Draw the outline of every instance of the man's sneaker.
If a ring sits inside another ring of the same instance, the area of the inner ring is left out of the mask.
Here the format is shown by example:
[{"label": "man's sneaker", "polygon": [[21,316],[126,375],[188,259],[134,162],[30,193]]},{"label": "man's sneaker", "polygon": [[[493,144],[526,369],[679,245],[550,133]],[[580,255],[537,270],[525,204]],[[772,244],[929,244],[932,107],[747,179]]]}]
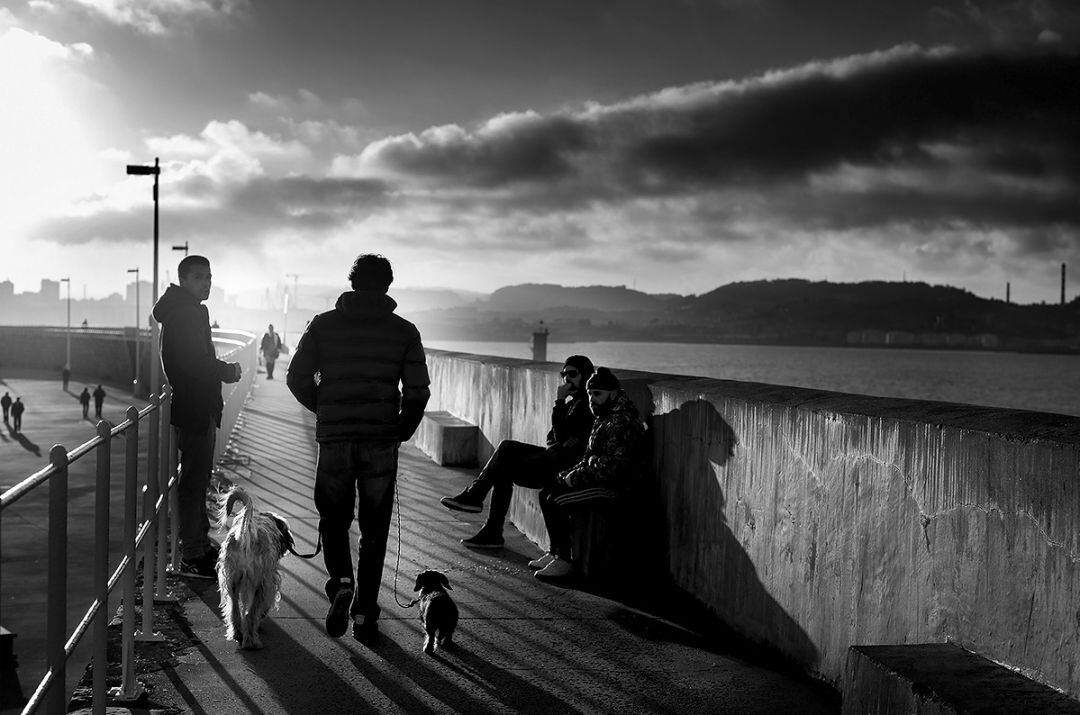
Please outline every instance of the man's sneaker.
[{"label": "man's sneaker", "polygon": [[352,634],[355,640],[362,643],[369,644],[375,641],[379,635],[377,622],[377,618],[358,616],[353,616]]},{"label": "man's sneaker", "polygon": [[475,497],[469,494],[468,488],[457,495],[444,497],[439,501],[443,506],[451,510],[472,513],[479,513],[483,507],[483,499]]},{"label": "man's sneaker", "polygon": [[483,549],[495,549],[503,547],[504,541],[502,535],[494,531],[484,527],[473,537],[462,539],[461,543],[467,547]]},{"label": "man's sneaker", "polygon": [[536,559],[532,560],[528,563],[528,567],[533,570],[539,570],[546,567],[556,558],[552,553],[548,552]]},{"label": "man's sneaker", "polygon": [[182,558],[180,562],[179,575],[192,578],[212,580],[217,578],[216,567],[217,562],[216,555],[209,551],[201,556],[190,560]]},{"label": "man's sneaker", "polygon": [[545,580],[552,579],[561,579],[573,575],[574,571],[572,563],[568,560],[558,557],[554,557],[552,561],[545,567],[535,572],[535,576],[539,579]]},{"label": "man's sneaker", "polygon": [[332,588],[332,582],[327,585],[328,596],[331,590],[334,593],[330,596],[331,604],[327,614],[325,624],[327,633],[332,637],[340,637],[346,632],[349,622],[349,613],[353,597],[353,588],[351,579],[340,579],[335,589]]}]

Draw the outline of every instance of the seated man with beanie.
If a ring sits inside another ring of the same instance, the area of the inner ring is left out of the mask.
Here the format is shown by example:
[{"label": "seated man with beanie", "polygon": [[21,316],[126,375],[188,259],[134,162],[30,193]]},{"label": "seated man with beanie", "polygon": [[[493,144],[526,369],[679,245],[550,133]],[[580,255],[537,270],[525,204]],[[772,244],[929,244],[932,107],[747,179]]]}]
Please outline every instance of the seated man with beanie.
[{"label": "seated man with beanie", "polygon": [[643,439],[644,429],[640,413],[621,387],[619,380],[608,368],[599,367],[587,383],[588,400],[594,419],[586,450],[582,458],[576,465],[560,474],[552,485],[540,491],[540,505],[550,539],[550,551],[528,565],[536,570],[536,577],[542,579],[562,578],[574,574],[571,558],[571,527],[567,509],[598,499],[620,497],[632,488]]},{"label": "seated man with beanie", "polygon": [[559,473],[577,463],[584,452],[593,419],[584,388],[585,383],[593,373],[593,363],[586,356],[574,355],[567,358],[560,373],[561,383],[558,388],[545,447],[509,440],[502,441],[478,476],[465,490],[454,496],[443,497],[440,501],[447,509],[475,513],[481,512],[488,490],[493,492],[486,523],[475,536],[461,540],[464,545],[476,548],[498,548],[504,546],[503,527],[515,485],[537,489],[553,485]]}]

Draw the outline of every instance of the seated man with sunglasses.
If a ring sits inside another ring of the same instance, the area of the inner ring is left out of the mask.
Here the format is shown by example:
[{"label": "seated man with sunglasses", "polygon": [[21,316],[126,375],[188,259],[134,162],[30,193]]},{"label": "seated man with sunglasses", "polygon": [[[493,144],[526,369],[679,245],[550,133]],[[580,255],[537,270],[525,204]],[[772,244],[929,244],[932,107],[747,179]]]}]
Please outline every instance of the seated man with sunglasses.
[{"label": "seated man with sunglasses", "polygon": [[461,540],[464,545],[475,548],[498,548],[503,546],[503,527],[515,485],[539,489],[555,484],[559,474],[577,464],[585,452],[593,421],[585,385],[595,370],[592,363],[586,356],[574,355],[567,358],[560,373],[561,380],[552,412],[552,427],[548,433],[546,447],[509,440],[502,441],[476,479],[460,494],[441,498],[441,504],[451,510],[475,513],[481,512],[488,490],[493,492],[486,523],[475,536]]}]

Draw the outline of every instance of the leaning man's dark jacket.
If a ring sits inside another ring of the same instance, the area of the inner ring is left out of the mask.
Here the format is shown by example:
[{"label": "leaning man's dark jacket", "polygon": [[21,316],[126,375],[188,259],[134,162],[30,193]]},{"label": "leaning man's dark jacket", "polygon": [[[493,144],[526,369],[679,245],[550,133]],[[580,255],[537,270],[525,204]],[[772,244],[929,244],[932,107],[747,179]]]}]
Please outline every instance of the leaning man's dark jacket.
[{"label": "leaning man's dark jacket", "polygon": [[317,415],[316,439],[320,442],[367,440],[407,441],[418,426],[430,395],[428,374],[420,334],[413,324],[393,312],[398,304],[382,292],[350,291],[339,296],[335,309],[315,316],[298,343],[287,372],[287,385],[299,402]]},{"label": "leaning man's dark jacket", "polygon": [[206,431],[211,423],[220,428],[223,403],[220,384],[231,376],[232,369],[230,365],[218,359],[211,339],[211,332],[207,308],[184,288],[174,284],[168,287],[153,309],[153,315],[161,324],[161,358],[164,371],[173,391],[171,410],[171,424],[185,430]]}]

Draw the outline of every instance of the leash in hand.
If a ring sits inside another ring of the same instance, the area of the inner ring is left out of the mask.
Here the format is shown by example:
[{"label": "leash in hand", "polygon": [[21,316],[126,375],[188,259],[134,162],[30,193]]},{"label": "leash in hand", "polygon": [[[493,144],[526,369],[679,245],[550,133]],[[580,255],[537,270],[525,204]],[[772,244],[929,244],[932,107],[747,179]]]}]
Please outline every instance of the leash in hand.
[{"label": "leash in hand", "polygon": [[395,477],[395,484],[394,488],[395,492],[394,496],[396,504],[397,518],[397,526],[398,540],[396,552],[396,559],[394,579],[394,595],[395,601],[400,608],[411,608],[418,604],[420,599],[417,598],[407,603],[403,603],[398,594],[398,578],[400,569],[401,549],[401,534],[400,497],[397,484],[398,480]]}]

